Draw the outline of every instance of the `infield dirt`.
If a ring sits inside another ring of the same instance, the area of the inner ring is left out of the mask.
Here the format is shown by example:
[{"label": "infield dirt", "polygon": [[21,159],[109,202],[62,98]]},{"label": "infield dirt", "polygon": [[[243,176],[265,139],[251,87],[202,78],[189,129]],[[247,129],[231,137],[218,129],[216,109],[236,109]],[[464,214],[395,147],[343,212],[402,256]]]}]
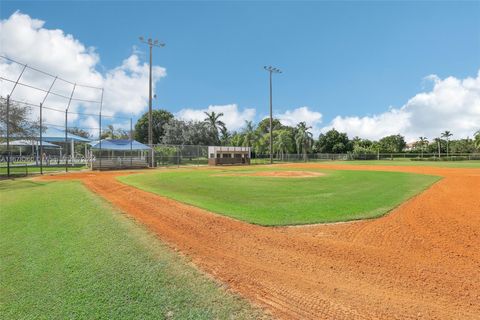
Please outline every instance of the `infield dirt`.
[{"label": "infield dirt", "polygon": [[58,176],[48,176],[41,179],[80,179],[90,189],[145,225],[162,239],[191,258],[198,267],[250,300],[262,306],[275,317],[287,319],[480,319],[480,169],[456,169],[450,168],[300,164],[288,164],[280,167],[305,170],[315,169],[399,171],[443,176],[441,180],[424,192],[406,202],[382,218],[349,223],[295,227],[263,227],[249,224],[218,215],[128,186],[115,179],[129,172],[74,173]]}]

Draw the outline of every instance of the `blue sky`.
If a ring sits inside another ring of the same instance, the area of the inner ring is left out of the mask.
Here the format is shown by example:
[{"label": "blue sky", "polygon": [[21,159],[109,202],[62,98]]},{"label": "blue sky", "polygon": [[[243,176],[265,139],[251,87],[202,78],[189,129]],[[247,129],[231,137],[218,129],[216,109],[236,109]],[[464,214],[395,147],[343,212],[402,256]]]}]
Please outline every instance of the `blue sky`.
[{"label": "blue sky", "polygon": [[237,104],[239,109],[256,108],[255,121],[260,119],[268,113],[268,75],[263,69],[263,65],[275,65],[285,72],[274,78],[274,113],[282,114],[303,106],[322,115],[321,126],[327,126],[337,116],[373,116],[387,112],[389,107],[400,108],[418,93],[431,90],[434,82],[423,80],[427,76],[435,73],[441,80],[451,76],[460,79],[477,76],[480,66],[480,2],[377,2],[286,2],[219,2],[195,1],[163,2],[157,1],[137,2],[117,1],[91,2],[1,1],[1,19],[7,19],[17,10],[33,18],[45,21],[44,28],[62,30],[88,47],[94,47],[101,60],[95,67],[101,72],[113,69],[136,50],[142,62],[146,59],[146,48],[138,42],[139,35],[156,37],[167,44],[165,48],[154,50],[154,63],[167,69],[167,76],[160,79],[156,86],[157,99],[155,105],[176,112],[186,108],[201,109],[213,105]]}]

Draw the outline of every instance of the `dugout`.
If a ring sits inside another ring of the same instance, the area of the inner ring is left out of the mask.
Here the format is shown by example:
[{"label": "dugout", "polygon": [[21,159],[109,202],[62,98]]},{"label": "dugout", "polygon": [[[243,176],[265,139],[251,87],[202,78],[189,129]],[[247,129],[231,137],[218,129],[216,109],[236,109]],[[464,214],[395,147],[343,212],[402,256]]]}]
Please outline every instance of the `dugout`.
[{"label": "dugout", "polygon": [[220,146],[208,146],[208,165],[249,165],[251,156],[251,148],[249,147]]},{"label": "dugout", "polygon": [[103,139],[103,140],[92,143],[91,150],[92,154],[91,169],[94,170],[104,170],[127,169],[136,169],[148,167],[148,160],[147,162],[148,153],[151,148],[135,140],[125,139]]}]

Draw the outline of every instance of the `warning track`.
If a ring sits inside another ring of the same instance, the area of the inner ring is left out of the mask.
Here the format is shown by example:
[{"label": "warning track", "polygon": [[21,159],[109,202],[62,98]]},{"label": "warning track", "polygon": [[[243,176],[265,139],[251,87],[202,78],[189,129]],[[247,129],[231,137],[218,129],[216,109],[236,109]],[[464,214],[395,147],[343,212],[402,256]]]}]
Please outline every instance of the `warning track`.
[{"label": "warning track", "polygon": [[445,177],[425,192],[406,202],[386,216],[378,219],[351,223],[297,227],[270,228],[252,225],[215,214],[128,186],[116,180],[116,176],[129,174],[125,172],[75,173],[59,176],[49,176],[42,179],[81,179],[87,187],[145,225],[162,239],[190,257],[197,266],[255,303],[263,306],[276,317],[288,319],[480,319],[480,169],[462,169],[415,167],[290,164],[281,167],[300,169],[322,168],[326,169],[400,171],[439,175]]}]

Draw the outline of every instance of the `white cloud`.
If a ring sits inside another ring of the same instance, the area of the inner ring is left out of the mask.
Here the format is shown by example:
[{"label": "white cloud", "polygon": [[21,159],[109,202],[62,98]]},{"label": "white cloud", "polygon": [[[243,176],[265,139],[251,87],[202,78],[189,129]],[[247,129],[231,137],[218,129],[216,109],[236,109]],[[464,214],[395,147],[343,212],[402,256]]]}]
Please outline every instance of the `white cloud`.
[{"label": "white cloud", "polygon": [[274,115],[275,118],[279,119],[282,124],[295,127],[299,122],[305,122],[307,125],[312,127],[312,132],[315,136],[319,134],[320,129],[319,125],[321,124],[322,120],[322,114],[319,112],[311,110],[307,106],[301,107],[292,110],[288,110],[283,113]]},{"label": "white cloud", "polygon": [[255,116],[256,110],[252,108],[246,108],[240,111],[237,104],[229,104],[227,105],[211,105],[206,108],[202,109],[197,109],[187,108],[183,109],[176,113],[176,117],[184,120],[203,121],[206,117],[205,112],[223,113],[225,115],[220,118],[226,125],[228,129],[233,131],[238,130],[244,126],[246,121],[252,121]]},{"label": "white cloud", "polygon": [[[103,109],[104,114],[117,115],[138,115],[143,111],[148,102],[148,64],[140,62],[136,52],[123,61],[121,65],[103,73],[98,71],[100,67],[100,58],[94,47],[87,47],[72,35],[66,34],[60,29],[45,29],[45,22],[15,11],[9,18],[0,21],[0,54],[37,68],[70,81],[91,86],[105,88]],[[27,69],[22,77],[21,82],[48,90],[54,78],[41,73]],[[37,104],[42,101],[45,93],[17,85],[12,99]],[[16,80],[21,71],[22,67],[0,58],[0,74],[5,78]],[[77,86],[73,97],[88,100],[100,100],[101,91]],[[70,111],[80,111],[88,113],[98,113],[99,108],[98,104],[92,103],[73,102],[70,107]],[[54,85],[53,92],[69,97],[73,88],[72,84],[57,80]],[[50,95],[45,103],[46,106],[64,109],[68,103],[67,99]],[[61,123],[64,116],[62,113],[44,110],[45,121],[57,124]],[[165,69],[157,66],[153,66],[153,84],[166,74]],[[0,81],[0,93],[3,97],[11,91],[12,84],[5,81]],[[92,120],[82,119],[72,113],[68,119],[76,120],[80,123],[92,123]]]},{"label": "white cloud", "polygon": [[[132,55],[124,60],[121,66],[107,72],[104,80],[105,96],[105,109],[113,113],[120,112],[138,115],[148,103],[148,87],[149,67],[146,63],[141,64],[137,55]],[[152,67],[152,80],[155,81],[166,75],[165,69],[157,66]]]},{"label": "white cloud", "polygon": [[356,116],[338,116],[332,120],[330,124],[321,130],[325,131],[335,127],[339,131],[347,132],[350,136],[358,136],[371,139],[377,139],[387,135],[400,133],[406,137],[407,141],[417,140],[419,136],[425,136],[431,139],[439,136],[441,132],[448,130],[452,132],[456,138],[471,137],[476,130],[480,129],[480,70],[475,78],[470,77],[463,79],[452,77],[442,79],[435,75],[431,75],[425,78],[433,82],[433,88],[429,91],[420,93],[416,95],[400,108],[391,108],[387,111],[377,115],[360,117]]},{"label": "white cloud", "polygon": [[381,138],[381,137],[393,134],[403,133],[410,123],[410,114],[401,110],[396,109],[392,109],[382,114],[371,116],[359,117],[355,116],[347,117],[336,116],[327,127],[322,128],[322,133],[333,128],[341,132],[347,132],[350,137],[357,136],[362,138],[375,139]]}]

